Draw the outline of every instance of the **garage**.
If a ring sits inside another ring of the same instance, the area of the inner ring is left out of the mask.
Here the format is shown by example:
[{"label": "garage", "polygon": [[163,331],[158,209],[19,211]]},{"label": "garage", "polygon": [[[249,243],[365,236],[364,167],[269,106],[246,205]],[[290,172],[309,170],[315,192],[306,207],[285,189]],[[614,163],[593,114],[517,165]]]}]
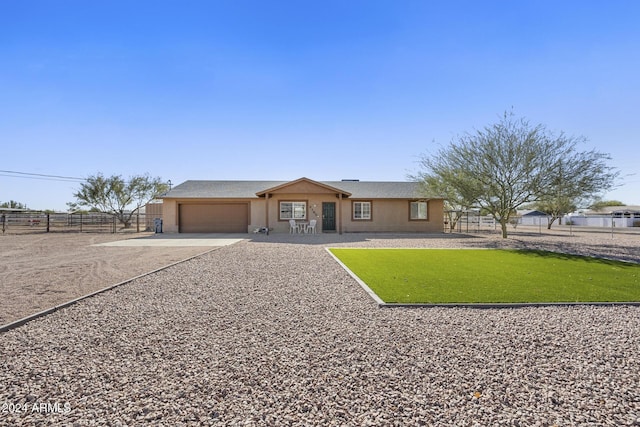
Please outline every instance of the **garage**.
[{"label": "garage", "polygon": [[210,204],[179,204],[179,233],[247,233],[249,208],[247,203],[214,203]]}]

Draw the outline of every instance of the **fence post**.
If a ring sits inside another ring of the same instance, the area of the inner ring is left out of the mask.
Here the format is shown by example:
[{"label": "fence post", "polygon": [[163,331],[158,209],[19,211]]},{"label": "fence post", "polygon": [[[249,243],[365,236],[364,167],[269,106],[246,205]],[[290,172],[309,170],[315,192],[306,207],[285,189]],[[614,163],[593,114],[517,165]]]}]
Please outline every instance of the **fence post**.
[{"label": "fence post", "polygon": [[3,213],[1,217],[2,221],[2,230],[3,234],[5,233],[6,225],[6,215],[4,214]]},{"label": "fence post", "polygon": [[46,215],[46,231],[47,233],[50,232],[50,215],[48,212]]},{"label": "fence post", "polygon": [[611,235],[612,239],[614,237],[614,233],[615,221],[613,217],[613,213],[612,213],[611,230]]}]

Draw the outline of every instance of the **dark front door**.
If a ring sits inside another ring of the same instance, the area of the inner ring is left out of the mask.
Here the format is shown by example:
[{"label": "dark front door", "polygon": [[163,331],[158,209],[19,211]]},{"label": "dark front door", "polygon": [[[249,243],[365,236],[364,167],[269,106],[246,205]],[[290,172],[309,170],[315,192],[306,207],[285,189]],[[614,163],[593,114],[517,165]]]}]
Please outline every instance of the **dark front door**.
[{"label": "dark front door", "polygon": [[336,232],[336,203],[332,202],[322,202],[322,230],[325,232]]}]

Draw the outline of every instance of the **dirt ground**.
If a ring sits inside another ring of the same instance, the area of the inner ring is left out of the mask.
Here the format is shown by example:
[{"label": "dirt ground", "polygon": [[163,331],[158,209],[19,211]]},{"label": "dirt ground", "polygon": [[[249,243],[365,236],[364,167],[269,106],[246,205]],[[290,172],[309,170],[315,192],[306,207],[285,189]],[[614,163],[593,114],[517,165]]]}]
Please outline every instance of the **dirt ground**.
[{"label": "dirt ground", "polygon": [[76,298],[212,249],[211,247],[102,247],[91,246],[95,244],[144,236],[150,233],[117,234],[60,233],[0,235],[0,289],[2,293],[0,308],[0,326]]}]

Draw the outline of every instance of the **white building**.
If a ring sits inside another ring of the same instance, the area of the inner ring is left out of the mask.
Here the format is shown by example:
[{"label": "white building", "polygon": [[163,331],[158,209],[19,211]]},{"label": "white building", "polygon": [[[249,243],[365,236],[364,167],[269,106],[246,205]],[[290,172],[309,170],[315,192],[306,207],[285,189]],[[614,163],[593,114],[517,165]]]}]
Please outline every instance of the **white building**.
[{"label": "white building", "polygon": [[604,227],[640,227],[640,206],[614,206],[603,208],[597,211],[589,210],[580,211],[565,215],[564,219],[565,224],[571,224],[577,226]]}]

